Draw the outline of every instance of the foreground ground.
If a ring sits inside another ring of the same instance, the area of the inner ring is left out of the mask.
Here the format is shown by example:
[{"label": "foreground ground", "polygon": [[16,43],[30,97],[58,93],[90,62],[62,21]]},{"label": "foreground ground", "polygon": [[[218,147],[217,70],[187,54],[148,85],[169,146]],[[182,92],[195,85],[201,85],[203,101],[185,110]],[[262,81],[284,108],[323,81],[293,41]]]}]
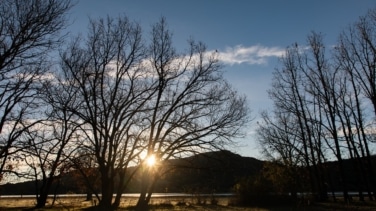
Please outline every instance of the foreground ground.
[{"label": "foreground ground", "polygon": [[[246,207],[230,206],[233,199],[228,197],[224,197],[216,198],[216,205],[211,205],[211,198],[203,198],[199,199],[195,197],[172,197],[168,198],[164,197],[165,198],[153,198],[151,202],[152,206],[150,210],[157,211],[168,211],[172,210],[181,211],[247,211],[296,211],[300,210],[309,211],[338,211],[342,210],[353,211],[369,211],[376,210],[376,202],[355,202],[350,205],[348,205],[341,203],[319,203],[307,205],[305,204],[286,206],[253,207]],[[97,200],[89,201],[85,201],[84,198],[78,197],[64,197],[62,198],[57,198],[54,203],[52,199],[49,199],[46,208],[36,210],[43,211],[84,210],[95,205]],[[0,198],[0,211],[5,210],[11,210],[11,211],[32,209],[35,204],[35,199],[31,198],[23,198],[19,197],[9,198]],[[119,210],[121,211],[132,210],[132,206],[136,203],[136,198],[123,198]],[[201,204],[196,203],[200,200]]]}]

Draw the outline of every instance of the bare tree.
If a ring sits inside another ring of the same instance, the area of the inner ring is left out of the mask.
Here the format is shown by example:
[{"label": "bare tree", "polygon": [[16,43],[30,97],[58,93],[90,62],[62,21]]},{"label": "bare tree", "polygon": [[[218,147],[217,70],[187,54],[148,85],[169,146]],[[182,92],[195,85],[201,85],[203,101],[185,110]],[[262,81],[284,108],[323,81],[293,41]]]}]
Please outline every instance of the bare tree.
[{"label": "bare tree", "polygon": [[64,118],[60,122],[56,120],[55,121],[40,123],[34,126],[27,134],[28,141],[24,146],[22,150],[23,160],[31,170],[31,173],[23,175],[35,181],[36,189],[36,208],[40,208],[45,206],[48,196],[52,191],[53,183],[59,180],[59,177],[69,170],[69,166],[67,160],[72,152],[74,152],[74,147],[69,145],[70,140],[75,138],[75,128],[69,128],[74,126],[74,124],[67,124],[70,119],[69,115]]},{"label": "bare tree", "polygon": [[[370,10],[367,14],[341,34],[338,42],[329,57],[321,34],[314,32],[308,36],[308,48],[300,48],[296,45],[287,49],[286,54],[282,59],[281,68],[276,70],[270,95],[275,105],[273,112],[275,118],[265,115],[258,131],[260,141],[268,154],[284,159],[292,149],[302,153],[306,166],[312,166],[310,177],[313,191],[316,186],[321,196],[327,193],[325,182],[331,183],[331,175],[327,175],[325,160],[330,159],[336,159],[338,164],[341,186],[345,201],[349,202],[351,199],[348,194],[348,185],[356,185],[361,201],[364,197],[362,192],[366,190],[371,201],[374,197],[375,191],[374,163],[372,159],[371,150],[373,146],[374,115],[368,115],[376,111],[375,103],[376,83],[375,61],[376,56],[375,31],[376,10]],[[353,174],[346,170],[345,158],[357,172],[353,178],[349,176]],[[300,139],[301,143],[294,141]],[[290,120],[286,125],[286,120]]]},{"label": "bare tree", "polygon": [[296,133],[297,126],[297,122],[292,114],[283,112],[275,114],[273,119],[268,112],[261,113],[262,121],[258,123],[257,136],[263,153],[267,158],[271,160],[275,160],[285,165],[298,166],[305,166],[304,149],[301,140],[300,136]]},{"label": "bare tree", "polygon": [[32,172],[30,173],[24,173],[23,176],[35,180],[36,188],[36,208],[45,207],[48,194],[51,193],[52,185],[57,179],[67,168],[69,163],[67,161],[71,154],[75,152],[75,146],[71,141],[79,138],[76,132],[79,125],[77,122],[77,117],[67,109],[75,108],[75,95],[73,87],[66,81],[58,81],[50,77],[45,80],[43,84],[43,89],[39,91],[38,97],[41,101],[38,103],[39,117],[38,122],[25,130],[22,137],[25,141],[18,147],[23,160]]},{"label": "bare tree", "polygon": [[[333,156],[338,160],[343,190],[346,200],[348,199],[347,188],[347,179],[343,164],[343,160],[346,146],[344,140],[343,131],[349,131],[346,122],[346,109],[342,107],[342,103],[341,99],[346,100],[346,96],[347,90],[346,83],[342,83],[344,79],[337,68],[333,68],[327,57],[321,34],[313,33],[308,37],[308,44],[309,48],[305,50],[297,45],[292,46],[286,51],[286,55],[282,59],[282,68],[276,70],[272,88],[269,93],[275,104],[275,112],[276,121],[267,121],[266,129],[259,131],[269,136],[273,130],[279,131],[276,141],[277,145],[269,140],[263,139],[267,146],[275,147],[287,143],[295,143],[296,137],[301,143],[301,147],[296,151],[302,153],[305,165],[308,167],[312,191],[317,194],[319,200],[327,200],[327,186],[328,180],[326,174],[325,167],[323,162],[328,159],[328,156]],[[271,150],[282,156],[291,148],[286,148],[278,147],[279,151],[274,148]],[[288,128],[285,121],[281,121],[283,116],[291,116]],[[330,149],[331,155],[324,152],[324,142],[326,148]],[[281,134],[289,134],[289,136],[281,136]],[[296,129],[289,129],[294,126]]]},{"label": "bare tree", "polygon": [[9,156],[18,150],[12,148],[20,138],[22,133],[33,125],[38,117],[32,114],[36,111],[36,104],[37,89],[40,88],[38,82],[43,73],[46,71],[45,62],[46,53],[53,49],[62,40],[59,32],[65,27],[67,22],[65,16],[72,5],[70,1],[46,0],[48,1],[32,0],[28,1],[16,0],[3,0],[0,5],[0,114],[0,132],[1,136],[0,141],[0,157],[1,161],[0,166],[0,174],[7,173],[6,161]]},{"label": "bare tree", "polygon": [[[141,39],[141,27],[124,16],[115,19],[111,18],[95,20],[90,21],[88,35],[85,40],[77,39],[62,53],[62,62],[61,66],[63,81],[71,81],[76,92],[78,106],[69,110],[78,117],[81,125],[80,130],[84,137],[77,142],[77,146],[83,148],[82,150],[94,156],[97,168],[101,176],[101,196],[99,200],[99,206],[109,209],[119,205],[121,195],[124,191],[127,183],[125,176],[129,164],[135,164],[135,159],[141,151],[143,138],[138,135],[141,131],[143,122],[141,113],[146,111],[145,105],[155,91],[150,88],[153,84],[153,78],[143,67],[143,61],[146,55],[142,39]],[[113,193],[118,194],[113,204]],[[119,178],[119,182],[115,187],[115,178]]]},{"label": "bare tree", "polygon": [[[302,192],[307,191],[301,181],[304,181],[303,171],[297,171],[303,166],[307,166],[305,162],[305,155],[304,146],[298,133],[296,133],[298,126],[298,122],[293,114],[285,112],[279,112],[275,111],[273,119],[270,114],[266,112],[261,113],[262,119],[258,124],[257,133],[257,138],[263,154],[268,160],[273,161],[265,169],[266,173],[270,173],[269,177],[274,179],[275,183],[286,185],[283,189],[291,193],[291,196],[296,198],[298,192]],[[284,173],[282,174],[275,174],[275,171]],[[283,167],[283,171],[279,170]]]},{"label": "bare tree", "polygon": [[[32,145],[24,147],[38,158],[41,175],[41,187],[39,187],[36,207],[44,207],[53,182],[64,172],[63,170],[69,166],[68,160],[75,151],[77,145],[72,141],[79,139],[80,135],[76,133],[80,125],[77,116],[70,112],[72,108],[77,108],[77,100],[74,85],[68,81],[60,81],[52,79],[49,79],[44,82],[43,91],[41,91],[41,98],[43,101],[46,119],[43,124],[42,128],[32,131],[31,132],[30,143]],[[42,131],[43,135],[38,135]]]},{"label": "bare tree", "polygon": [[[283,144],[295,143],[295,135],[301,140],[302,146],[300,151],[305,158],[305,162],[308,167],[312,166],[310,177],[313,191],[316,187],[320,194],[320,198],[325,200],[327,191],[325,184],[329,181],[323,161],[333,158],[337,159],[341,178],[341,184],[345,200],[350,200],[348,193],[349,178],[344,166],[344,159],[350,159],[355,169],[359,169],[356,182],[362,199],[365,188],[372,199],[369,187],[373,179],[366,175],[372,175],[372,167],[369,167],[370,162],[365,166],[363,157],[368,157],[369,143],[366,131],[367,120],[365,114],[364,103],[360,95],[362,85],[358,83],[359,78],[353,69],[356,62],[342,41],[341,45],[336,47],[335,63],[330,61],[326,53],[322,35],[317,33],[312,33],[308,38],[308,50],[296,46],[288,49],[286,55],[282,60],[282,70],[276,70],[274,80],[273,87],[269,93],[275,104],[274,120],[264,119],[263,125],[260,125],[261,141],[273,152],[283,157],[290,147],[282,148]],[[289,127],[283,126],[287,123],[280,118],[287,115],[294,116],[293,121],[289,123]],[[293,126],[297,127],[295,133],[289,128]],[[323,146],[329,150],[324,152]],[[273,140],[269,137],[278,137]],[[290,134],[289,137],[283,134]]]},{"label": "bare tree", "polygon": [[93,193],[97,199],[100,199],[99,195],[100,193],[99,189],[100,187],[100,175],[97,166],[95,162],[95,158],[91,151],[84,151],[84,148],[78,147],[79,151],[76,151],[74,155],[69,159],[72,167],[73,171],[69,172],[76,178],[76,183],[82,191],[86,193],[86,201],[93,201]]},{"label": "bare tree", "polygon": [[372,105],[372,109],[374,113],[373,118],[376,114],[376,68],[375,70],[376,41],[374,36],[376,19],[376,10],[370,10],[367,14],[341,34],[339,38],[339,42],[335,50],[335,57],[338,67],[347,73],[352,90],[354,99],[352,113],[355,123],[354,128],[356,128],[358,139],[359,149],[361,153],[362,157],[366,157],[366,161],[365,165],[367,170],[368,179],[371,185],[375,198],[376,190],[376,183],[374,169],[372,159],[369,135],[370,127],[372,120],[366,118],[370,108],[366,106],[362,96],[366,97]]},{"label": "bare tree", "polygon": [[[189,42],[189,52],[181,55],[177,54],[172,45],[172,39],[164,18],[153,27],[149,48],[141,38],[141,27],[124,16],[114,19],[108,17],[107,19],[91,20],[88,35],[84,43],[78,38],[62,53],[62,64],[63,80],[70,81],[76,91],[77,107],[69,110],[79,118],[81,133],[85,135],[78,144],[84,151],[93,155],[98,169],[101,175],[101,194],[99,206],[108,209],[119,206],[121,195],[138,169],[144,171],[142,175],[143,186],[138,208],[145,207],[149,201],[158,175],[151,174],[150,168],[144,168],[145,157],[154,156],[159,161],[220,148],[234,142],[231,139],[242,135],[242,127],[249,121],[248,110],[245,98],[239,96],[223,78],[216,53],[208,52],[202,43]],[[135,171],[127,173],[127,168],[130,164],[137,165]],[[114,202],[112,197],[113,193],[117,193]],[[115,186],[115,179],[119,180]]]},{"label": "bare tree", "polygon": [[359,21],[342,33],[337,48],[339,54],[337,58],[340,58],[340,61],[347,70],[352,72],[354,78],[361,89],[364,96],[368,98],[373,105],[373,109],[376,116],[376,68],[375,70],[376,62],[376,40],[375,36],[376,10],[370,10],[366,16],[360,18]]},{"label": "bare tree", "polygon": [[[166,20],[163,18],[154,25],[152,31],[152,40],[149,48],[150,54],[151,71],[157,80],[157,85],[152,99],[148,101],[147,105],[150,111],[144,118],[147,123],[144,135],[146,139],[145,146],[147,153],[147,157],[154,156],[158,162],[195,153],[208,151],[222,148],[232,143],[233,138],[241,136],[242,128],[249,120],[248,108],[244,97],[239,96],[223,78],[220,70],[221,66],[215,52],[208,52],[203,44],[190,41],[188,52],[184,54],[177,54],[172,43],[172,35],[167,26]],[[153,192],[154,187],[160,175],[150,168],[144,168],[145,172],[142,179],[142,189],[137,205],[137,210],[144,210],[148,203]]]},{"label": "bare tree", "polygon": [[[285,148],[279,148],[278,155],[284,151],[297,146],[294,140],[298,140],[299,147],[295,148],[304,160],[303,164],[308,168],[310,181],[311,191],[318,194],[323,201],[326,197],[326,191],[323,190],[321,171],[319,165],[322,159],[322,155],[319,150],[321,146],[320,139],[320,130],[318,130],[316,115],[317,109],[313,102],[317,99],[309,94],[308,89],[310,82],[307,76],[307,69],[306,65],[307,55],[303,52],[301,47],[296,44],[286,50],[286,54],[281,60],[282,67],[274,72],[273,82],[273,86],[269,93],[270,98],[274,101],[275,107],[274,112],[276,121],[267,121],[267,131],[271,129],[279,131],[275,141],[285,143],[295,143]],[[275,143],[270,142],[266,146],[275,145]],[[268,141],[264,140],[266,145]],[[266,132],[262,130],[258,132]]]}]

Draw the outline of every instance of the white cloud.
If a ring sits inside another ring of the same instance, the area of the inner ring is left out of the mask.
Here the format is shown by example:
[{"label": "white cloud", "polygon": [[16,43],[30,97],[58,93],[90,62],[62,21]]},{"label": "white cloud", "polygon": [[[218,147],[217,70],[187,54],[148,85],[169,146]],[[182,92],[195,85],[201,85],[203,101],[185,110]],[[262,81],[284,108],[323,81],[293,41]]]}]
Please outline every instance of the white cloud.
[{"label": "white cloud", "polygon": [[229,47],[224,50],[226,51],[220,52],[219,53],[219,59],[226,64],[230,64],[230,65],[246,63],[249,64],[256,64],[258,65],[267,63],[267,59],[271,57],[282,57],[286,50],[278,47],[267,47],[259,45],[251,46],[247,47],[240,45],[238,45],[234,47]]}]

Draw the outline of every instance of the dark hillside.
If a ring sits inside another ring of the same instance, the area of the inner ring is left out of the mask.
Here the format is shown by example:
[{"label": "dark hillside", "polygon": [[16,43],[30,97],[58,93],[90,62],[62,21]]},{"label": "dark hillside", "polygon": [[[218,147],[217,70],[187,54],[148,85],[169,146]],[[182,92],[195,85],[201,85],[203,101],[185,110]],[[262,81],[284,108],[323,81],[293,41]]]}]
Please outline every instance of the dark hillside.
[{"label": "dark hillside", "polygon": [[235,184],[237,180],[245,176],[258,174],[263,166],[263,162],[253,158],[245,157],[226,151],[222,151],[218,152],[204,153],[188,158],[168,161],[170,166],[174,167],[159,183],[157,187],[157,192],[162,192],[166,190],[172,192],[229,192]]},{"label": "dark hillside", "polygon": [[[263,165],[263,161],[248,157],[243,157],[228,151],[219,151],[207,153],[199,154],[191,157],[166,161],[160,166],[167,166],[171,170],[164,174],[156,187],[156,192],[205,192],[209,193],[216,192],[229,192],[232,188],[239,178],[259,173]],[[61,194],[70,193],[83,193],[84,188],[80,187],[72,175],[78,172],[73,172],[62,176],[60,180],[52,189]],[[35,194],[35,181],[13,184],[7,184],[0,186],[0,195],[6,195]],[[139,183],[136,175],[127,192],[139,192]]]},{"label": "dark hillside", "polygon": [[[251,178],[259,174],[263,167],[264,162],[250,157],[243,157],[228,151],[218,151],[216,152],[203,153],[191,157],[166,161],[156,168],[160,172],[169,169],[161,178],[157,184],[155,192],[175,192],[198,193],[211,193],[230,192],[236,183],[242,178]],[[51,190],[61,194],[72,193],[84,193],[85,189],[82,185],[77,182],[77,178],[78,172],[74,171],[61,176],[61,179],[56,182]],[[35,194],[35,181],[13,184],[0,185],[0,195],[30,195]],[[329,181],[328,191],[341,191],[341,181],[337,179],[339,176],[338,163],[334,161],[323,164],[327,171],[328,183]],[[350,191],[357,190],[359,183],[359,171],[354,168],[354,160],[344,160],[344,163],[348,178],[348,186]],[[126,192],[139,192],[140,185],[138,180],[139,176],[136,174]],[[372,159],[376,162],[376,156]]]}]

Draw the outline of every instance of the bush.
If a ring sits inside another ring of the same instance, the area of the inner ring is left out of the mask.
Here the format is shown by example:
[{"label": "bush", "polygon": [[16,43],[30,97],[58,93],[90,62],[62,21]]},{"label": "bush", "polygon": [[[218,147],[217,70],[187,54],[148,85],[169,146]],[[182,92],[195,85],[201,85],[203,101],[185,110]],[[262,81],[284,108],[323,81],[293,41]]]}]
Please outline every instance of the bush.
[{"label": "bush", "polygon": [[272,185],[269,181],[264,178],[260,176],[256,176],[252,177],[248,177],[242,179],[235,185],[234,190],[236,194],[236,198],[230,203],[231,205],[246,206],[274,206],[291,204],[294,202],[294,198],[286,194],[276,194]]}]

